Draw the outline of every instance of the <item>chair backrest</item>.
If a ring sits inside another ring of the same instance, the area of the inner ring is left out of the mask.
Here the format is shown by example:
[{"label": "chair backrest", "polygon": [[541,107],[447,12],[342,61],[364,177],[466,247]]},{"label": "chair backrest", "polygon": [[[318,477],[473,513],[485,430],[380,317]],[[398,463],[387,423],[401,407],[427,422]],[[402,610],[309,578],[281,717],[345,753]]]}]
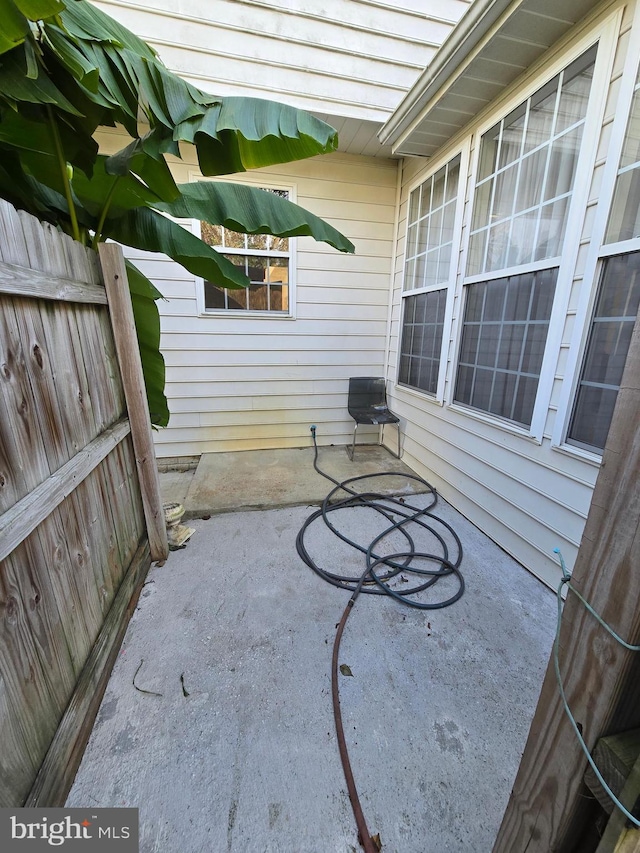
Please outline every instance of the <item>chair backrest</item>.
[{"label": "chair backrest", "polygon": [[386,392],[385,381],[383,377],[350,377],[349,382],[348,406],[349,412],[356,411],[365,411],[375,406],[381,406],[386,405]]}]

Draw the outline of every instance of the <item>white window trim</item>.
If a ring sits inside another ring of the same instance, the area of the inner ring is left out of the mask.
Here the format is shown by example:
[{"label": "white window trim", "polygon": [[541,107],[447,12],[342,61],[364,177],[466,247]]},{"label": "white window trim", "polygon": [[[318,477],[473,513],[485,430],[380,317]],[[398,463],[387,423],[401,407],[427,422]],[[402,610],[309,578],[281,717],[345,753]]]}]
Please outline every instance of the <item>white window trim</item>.
[{"label": "white window trim", "polygon": [[[592,46],[598,44],[592,84],[576,174],[593,174],[615,54],[623,9],[618,9],[550,64],[538,72],[526,87],[516,92],[488,115],[472,134],[473,152],[469,184],[469,197],[466,205],[465,238],[460,259],[461,272],[458,290],[459,310],[453,324],[451,336],[454,344],[450,361],[451,371],[445,403],[455,411],[533,440],[538,444],[542,444],[555,376],[554,367],[557,363],[579,247],[579,240],[565,241],[568,250],[558,258],[470,276],[466,275],[470,228],[475,196],[482,135],[541,88]],[[453,400],[464,318],[464,287],[469,284],[555,267],[558,271],[555,295],[549,322],[549,329],[531,424],[528,428],[479,410],[457,403]],[[565,235],[576,233],[583,220],[590,186],[576,179],[569,209]]]},{"label": "white window trim", "polygon": [[584,280],[593,282],[591,287],[582,289],[574,317],[574,330],[569,345],[561,392],[559,397],[555,422],[551,438],[552,448],[588,461],[601,460],[601,454],[585,450],[567,442],[566,438],[572,413],[600,281],[602,260],[617,254],[624,254],[640,250],[640,238],[603,245],[604,238],[609,217],[638,71],[638,58],[640,54],[640,7],[636,7],[634,20],[630,33],[607,153],[588,251],[585,259]]},{"label": "white window trim", "polygon": [[[289,253],[273,253],[273,256],[285,256],[289,258],[288,282],[289,290],[289,308],[288,312],[217,309],[206,309],[205,304],[205,297],[204,278],[195,276],[197,311],[199,317],[217,319],[224,318],[238,320],[244,319],[257,320],[296,320],[297,238],[289,237]],[[229,177],[225,176],[207,177],[196,171],[189,171],[189,181],[224,181],[236,183],[243,183],[257,188],[278,189],[287,190],[289,194],[289,200],[296,203],[296,186],[285,182],[259,178],[252,174],[252,181],[236,175]],[[190,220],[193,233],[200,238],[200,220]],[[270,256],[272,253],[257,250],[250,254]],[[236,254],[248,254],[242,252]]]},{"label": "white window trim", "polygon": [[[429,168],[424,171],[409,184],[407,196],[407,213],[405,227],[405,251],[403,257],[400,312],[397,359],[394,388],[398,390],[413,393],[423,399],[442,406],[445,402],[445,392],[448,368],[450,342],[459,267],[465,204],[464,200],[468,178],[471,139],[468,139],[465,144],[448,152],[433,163],[429,162]],[[405,290],[406,262],[406,248],[408,240],[410,195],[459,154],[460,158],[458,194],[453,229],[452,248],[448,281],[424,287]],[[434,394],[399,383],[400,355],[404,325],[405,303],[406,297],[443,289],[447,291],[440,358],[436,393]]]}]

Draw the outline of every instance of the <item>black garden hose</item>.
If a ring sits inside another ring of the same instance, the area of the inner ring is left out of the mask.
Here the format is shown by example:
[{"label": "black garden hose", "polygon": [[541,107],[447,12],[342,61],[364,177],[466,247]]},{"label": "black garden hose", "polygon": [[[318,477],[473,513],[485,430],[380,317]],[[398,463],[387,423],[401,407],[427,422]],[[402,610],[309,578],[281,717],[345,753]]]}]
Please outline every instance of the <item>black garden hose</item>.
[{"label": "black garden hose", "polygon": [[[358,830],[359,841],[366,853],[377,853],[379,847],[369,832],[359,798],[349,758],[342,722],[339,693],[338,666],[340,642],[349,615],[360,594],[388,595],[404,605],[424,610],[441,609],[456,602],[464,594],[464,580],[459,568],[463,553],[459,537],[449,524],[431,512],[437,502],[436,489],[417,475],[402,474],[403,478],[416,481],[430,497],[427,506],[423,508],[410,505],[405,499],[383,495],[377,492],[358,493],[355,485],[373,478],[399,476],[394,472],[358,476],[339,482],[319,468],[316,429],[313,425],[311,429],[314,445],[314,467],[317,472],[332,482],[335,486],[324,499],[320,509],[311,514],[298,533],[296,547],[301,559],[314,571],[332,585],[352,592],[337,628],[332,653],[332,697],[337,740],[348,792]],[[365,568],[359,576],[345,576],[321,567],[311,556],[305,544],[305,536],[310,526],[320,518],[337,537],[365,555]],[[376,511],[387,524],[366,548],[340,532],[330,519],[331,514],[350,507],[366,507]],[[426,530],[436,538],[442,550],[439,555],[416,550],[409,528],[413,524]],[[457,591],[441,599],[424,601],[415,597],[447,576],[457,580]],[[406,550],[391,554],[378,555],[375,550],[387,536],[396,531],[403,535],[407,545]],[[443,525],[454,540],[456,553],[450,556],[446,541],[433,524]],[[417,580],[406,589],[391,585],[396,579],[407,583],[406,574],[416,576]],[[426,569],[413,564],[416,559],[433,565]],[[341,491],[348,495],[344,498],[337,498]]]}]

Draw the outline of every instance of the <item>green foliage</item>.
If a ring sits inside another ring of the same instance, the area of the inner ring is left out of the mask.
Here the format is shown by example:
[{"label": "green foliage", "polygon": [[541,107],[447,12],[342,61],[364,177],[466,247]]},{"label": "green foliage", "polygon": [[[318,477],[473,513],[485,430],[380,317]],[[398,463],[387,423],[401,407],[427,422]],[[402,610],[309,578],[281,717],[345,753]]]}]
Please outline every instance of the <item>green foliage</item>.
[{"label": "green foliage", "polygon": [[[67,232],[79,241],[92,246],[108,238],[148,251],[163,251],[194,274],[223,287],[245,287],[250,283],[234,264],[168,217],[192,217],[248,234],[269,233],[279,236],[311,236],[347,253],[354,247],[341,233],[304,209],[272,193],[224,181],[176,185],[165,156],[180,157],[180,142],[194,145],[202,173],[207,176],[225,175],[329,152],[338,147],[335,130],[307,113],[282,104],[251,98],[216,98],[199,90],[166,69],[150,46],[85,0],[0,0],[0,197]],[[152,419],[156,425],[167,425],[169,415],[164,390],[164,364],[159,348],[158,290],[128,262],[131,294]],[[100,127],[123,127],[132,141],[111,157],[101,153],[93,136]]]}]

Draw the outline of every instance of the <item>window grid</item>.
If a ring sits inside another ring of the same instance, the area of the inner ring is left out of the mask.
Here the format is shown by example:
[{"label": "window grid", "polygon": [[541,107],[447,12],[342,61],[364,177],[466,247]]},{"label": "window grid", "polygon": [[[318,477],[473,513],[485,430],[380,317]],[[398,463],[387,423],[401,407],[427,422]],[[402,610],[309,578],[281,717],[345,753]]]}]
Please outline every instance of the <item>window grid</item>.
[{"label": "window grid", "polygon": [[640,251],[624,255],[610,257],[603,264],[596,303],[566,442],[592,451],[601,452],[604,448],[627,356],[632,333],[640,302]]},{"label": "window grid", "polygon": [[[233,231],[222,226],[201,222],[201,238],[242,271],[249,279],[251,283],[248,287],[236,289],[220,287],[208,281],[204,281],[204,297],[205,311],[248,311],[264,313],[289,313],[289,298],[290,243],[288,237],[278,237],[267,234],[250,235]],[[284,198],[290,197],[287,189],[265,189]]]},{"label": "window grid", "polygon": [[482,139],[470,240],[468,271],[470,275],[506,268],[559,255],[561,250],[568,202],[572,192],[595,56],[594,47],[484,134]]},{"label": "window grid", "polygon": [[640,70],[637,76],[631,108],[620,161],[604,243],[609,244],[631,239],[640,236]]},{"label": "window grid", "polygon": [[447,293],[446,289],[440,289],[404,297],[404,311],[403,330],[400,351],[399,383],[423,391],[432,395],[436,395],[444,325],[445,310]]},{"label": "window grid", "polygon": [[450,275],[454,225],[460,165],[460,154],[434,174],[410,194],[405,269],[404,289],[409,290],[432,286],[446,282]]},{"label": "window grid", "polygon": [[547,336],[558,268],[548,270],[472,284],[465,285],[465,309],[456,383],[454,401],[525,426],[530,427]]}]

